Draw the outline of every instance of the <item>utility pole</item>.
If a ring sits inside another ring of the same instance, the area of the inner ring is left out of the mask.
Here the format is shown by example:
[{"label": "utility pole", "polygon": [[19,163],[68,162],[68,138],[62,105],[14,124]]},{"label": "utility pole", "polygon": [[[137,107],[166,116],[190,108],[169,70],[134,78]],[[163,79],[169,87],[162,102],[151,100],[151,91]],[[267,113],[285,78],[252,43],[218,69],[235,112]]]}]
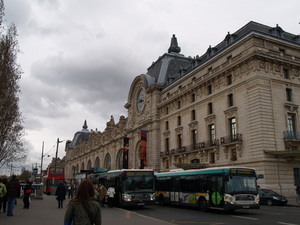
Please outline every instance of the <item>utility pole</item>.
[{"label": "utility pole", "polygon": [[40,176],[42,181],[43,171],[42,173],[43,169],[42,171],[43,165],[43,160],[44,154],[43,156],[44,148],[44,140],[42,144],[42,149],[41,162],[41,171]]},{"label": "utility pole", "polygon": [[57,146],[56,150],[55,163],[54,176],[54,180],[53,184],[55,185],[56,176],[57,170],[56,166],[57,168],[57,161],[58,149],[59,143],[63,142],[64,141],[59,141],[59,137],[57,140]]}]

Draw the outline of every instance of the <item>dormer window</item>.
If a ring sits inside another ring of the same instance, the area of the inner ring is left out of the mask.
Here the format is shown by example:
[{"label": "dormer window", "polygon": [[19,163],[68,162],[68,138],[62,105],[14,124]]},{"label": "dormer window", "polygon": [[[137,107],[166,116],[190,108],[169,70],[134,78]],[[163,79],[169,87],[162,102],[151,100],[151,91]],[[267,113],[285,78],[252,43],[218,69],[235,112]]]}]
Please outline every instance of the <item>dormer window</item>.
[{"label": "dormer window", "polygon": [[270,29],[271,34],[273,34],[273,35],[278,37],[282,37],[284,31],[283,30],[280,26],[279,27],[277,23],[276,27]]}]

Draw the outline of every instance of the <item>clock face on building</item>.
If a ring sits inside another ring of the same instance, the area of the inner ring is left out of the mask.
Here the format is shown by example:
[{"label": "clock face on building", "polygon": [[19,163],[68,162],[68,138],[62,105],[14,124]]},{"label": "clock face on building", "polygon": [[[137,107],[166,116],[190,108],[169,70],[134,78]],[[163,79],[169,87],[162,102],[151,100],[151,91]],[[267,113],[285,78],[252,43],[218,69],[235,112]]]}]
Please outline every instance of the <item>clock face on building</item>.
[{"label": "clock face on building", "polygon": [[144,89],[140,89],[137,96],[137,109],[140,113],[143,109],[145,104],[145,91]]}]

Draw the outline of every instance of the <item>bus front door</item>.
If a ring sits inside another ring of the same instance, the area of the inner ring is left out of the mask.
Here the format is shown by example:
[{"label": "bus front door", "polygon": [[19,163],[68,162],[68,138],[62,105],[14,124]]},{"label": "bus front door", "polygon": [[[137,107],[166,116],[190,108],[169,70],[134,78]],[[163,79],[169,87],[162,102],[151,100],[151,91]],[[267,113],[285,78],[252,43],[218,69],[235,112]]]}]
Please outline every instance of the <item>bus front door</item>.
[{"label": "bus front door", "polygon": [[171,184],[172,184],[171,188],[171,192],[170,195],[171,193],[170,200],[172,204],[172,202],[175,203],[179,203],[179,199],[180,183],[180,178],[173,178]]},{"label": "bus front door", "polygon": [[209,203],[210,207],[216,207],[220,208],[224,207],[224,188],[223,177],[221,176],[211,176],[210,179],[209,199]]}]

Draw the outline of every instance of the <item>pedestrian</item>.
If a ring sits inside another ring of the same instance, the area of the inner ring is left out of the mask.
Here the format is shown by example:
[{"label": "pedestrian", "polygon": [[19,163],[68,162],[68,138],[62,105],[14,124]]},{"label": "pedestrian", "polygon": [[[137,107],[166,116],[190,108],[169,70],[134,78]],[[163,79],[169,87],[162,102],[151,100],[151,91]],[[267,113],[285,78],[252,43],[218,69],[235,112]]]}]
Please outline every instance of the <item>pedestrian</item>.
[{"label": "pedestrian", "polygon": [[105,202],[105,198],[107,190],[106,190],[105,186],[100,183],[99,186],[99,197],[98,195],[99,199],[98,198],[100,205],[100,206],[104,207]]},{"label": "pedestrian", "polygon": [[94,187],[94,199],[99,202],[99,189],[98,185],[93,185]]},{"label": "pedestrian", "polygon": [[[7,203],[7,191],[6,193],[3,197],[2,202],[3,209],[3,213],[6,213]],[[7,185],[8,179],[6,178],[2,178],[2,182],[6,187],[6,191],[7,189]],[[1,204],[0,206],[0,211],[1,209]]]},{"label": "pedestrian", "polygon": [[100,206],[94,198],[95,190],[93,184],[90,180],[86,179],[80,183],[80,184],[77,190],[75,198],[71,199],[68,205],[68,207],[65,214],[64,220],[64,224],[67,224],[67,222],[71,220],[72,222],[68,224],[76,225],[88,225],[90,224],[101,225],[101,210]]},{"label": "pedestrian", "polygon": [[21,187],[19,182],[16,177],[16,175],[12,175],[12,179],[9,181],[8,182],[6,186],[7,190],[7,199],[8,205],[7,212],[7,216],[13,216],[13,210],[16,203],[17,196],[18,197],[20,197],[20,187]]},{"label": "pedestrian", "polygon": [[295,190],[297,195],[300,196],[300,184],[298,184],[297,183],[296,188]]},{"label": "pedestrian", "polygon": [[0,214],[1,212],[2,206],[4,197],[6,196],[7,191],[6,186],[3,182],[2,178],[0,178]]},{"label": "pedestrian", "polygon": [[73,198],[74,194],[74,184],[71,182],[68,187],[68,198]]},{"label": "pedestrian", "polygon": [[115,193],[115,188],[113,187],[109,187],[107,190],[106,194],[108,198],[108,207],[113,207],[114,205],[114,196],[116,192]]},{"label": "pedestrian", "polygon": [[68,193],[68,188],[69,186],[67,182],[65,181],[64,180],[64,185],[66,193]]},{"label": "pedestrian", "polygon": [[58,208],[63,208],[63,201],[65,200],[66,196],[66,189],[64,183],[60,182],[62,183],[59,183],[58,187],[57,185],[56,194],[54,195],[58,196],[56,198],[58,202]]},{"label": "pedestrian", "polygon": [[23,199],[24,206],[23,209],[29,209],[30,203],[30,196],[32,192],[32,183],[28,180],[24,188],[24,192]]}]

